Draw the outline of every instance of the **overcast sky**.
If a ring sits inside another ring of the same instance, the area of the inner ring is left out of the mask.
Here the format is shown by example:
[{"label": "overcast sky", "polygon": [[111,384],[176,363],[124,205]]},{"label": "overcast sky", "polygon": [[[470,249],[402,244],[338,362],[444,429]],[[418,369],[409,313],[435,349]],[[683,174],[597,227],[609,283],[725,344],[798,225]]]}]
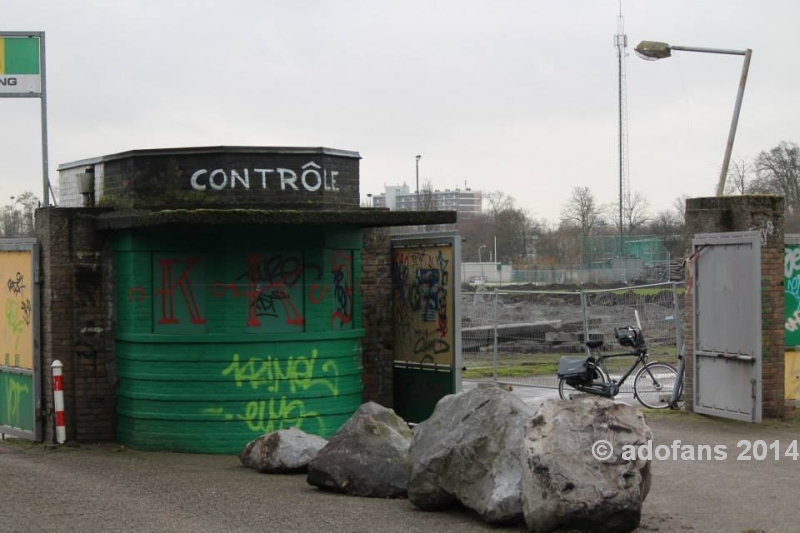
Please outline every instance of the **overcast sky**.
[{"label": "overcast sky", "polygon": [[[420,184],[430,181],[436,189],[459,188],[506,193],[536,218],[556,222],[574,187],[589,187],[601,203],[617,204],[619,183],[618,160],[617,58],[613,44],[619,10],[618,0],[441,1],[327,0],[280,1],[120,0],[4,0],[0,31],[46,31],[50,176],[57,184],[57,167],[63,163],[135,149],[227,145],[276,146],[320,146],[357,151],[361,156],[361,195],[382,193],[385,185],[415,185],[415,155],[420,154]],[[743,57],[682,51],[662,61],[643,61],[632,50],[640,40],[661,40],[675,45],[754,50],[733,155],[749,159],[783,141],[800,142],[800,72],[794,51],[800,49],[800,1],[671,0],[667,2],[622,2],[629,54],[626,60],[630,190],[645,196],[653,213],[671,208],[678,195],[713,196],[728,136]],[[39,99],[0,98],[0,202],[29,189],[42,198]]]}]

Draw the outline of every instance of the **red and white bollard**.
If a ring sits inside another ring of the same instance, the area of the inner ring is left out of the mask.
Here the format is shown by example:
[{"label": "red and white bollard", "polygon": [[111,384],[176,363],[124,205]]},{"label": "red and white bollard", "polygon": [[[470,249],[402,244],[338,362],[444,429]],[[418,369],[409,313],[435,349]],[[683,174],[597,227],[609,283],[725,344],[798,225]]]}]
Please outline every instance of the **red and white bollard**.
[{"label": "red and white bollard", "polygon": [[62,371],[63,365],[59,360],[54,360],[51,365],[53,376],[54,403],[55,409],[56,433],[56,439],[59,444],[63,444],[66,439],[64,404]]}]

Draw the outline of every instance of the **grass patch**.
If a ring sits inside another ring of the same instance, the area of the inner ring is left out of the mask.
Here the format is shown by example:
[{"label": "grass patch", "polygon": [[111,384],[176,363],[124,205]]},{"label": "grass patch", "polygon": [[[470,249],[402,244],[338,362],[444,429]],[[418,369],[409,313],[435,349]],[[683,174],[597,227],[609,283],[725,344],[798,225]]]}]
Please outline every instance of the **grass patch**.
[{"label": "grass patch", "polygon": [[[525,377],[547,375],[555,375],[557,371],[557,363],[524,363],[516,365],[499,365],[497,371],[498,377]],[[485,378],[494,376],[493,368],[490,366],[483,366],[479,367],[469,367],[462,371],[462,379],[474,379]]]},{"label": "grass patch", "polygon": [[71,446],[40,442],[19,438],[6,436],[0,443],[0,447],[4,447],[24,452],[34,452],[39,451],[44,452],[63,451],[77,449]]},{"label": "grass patch", "polygon": [[[650,296],[659,294],[667,290],[671,290],[670,288],[660,287],[654,288],[624,288],[608,291],[609,292],[615,294],[624,294],[630,292],[632,292],[637,295]],[[683,295],[686,289],[682,286],[677,288],[677,292],[679,296]]]},{"label": "grass patch", "polygon": [[[584,353],[550,353],[518,354],[498,354],[497,377],[524,377],[529,376],[556,375],[559,361],[562,357],[583,357]],[[462,375],[464,379],[473,379],[493,377],[493,360],[491,354],[484,353],[478,358],[468,356]],[[634,362],[635,357],[620,357],[606,360],[605,366],[609,373],[620,375],[625,373]],[[650,354],[649,362],[657,361],[667,363],[677,368],[678,361],[674,348],[659,349],[659,354]],[[641,366],[640,364],[625,383],[632,383],[632,377]]]}]

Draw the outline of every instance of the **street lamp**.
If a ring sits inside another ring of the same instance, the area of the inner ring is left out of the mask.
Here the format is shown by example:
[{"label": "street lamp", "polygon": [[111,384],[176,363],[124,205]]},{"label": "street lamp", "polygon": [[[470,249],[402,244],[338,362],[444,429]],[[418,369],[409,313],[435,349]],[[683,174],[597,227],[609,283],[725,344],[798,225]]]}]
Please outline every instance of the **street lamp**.
[{"label": "street lamp", "polygon": [[647,60],[655,60],[670,57],[672,50],[681,51],[699,52],[732,55],[744,55],[744,61],[732,120],[717,189],[717,196],[722,196],[724,189],[741,106],[752,53],[752,49],[740,50],[734,50],[670,45],[662,42],[648,41],[642,41],[635,48],[636,53],[641,57]]},{"label": "street lamp", "polygon": [[478,250],[479,254],[479,262],[483,263],[482,262],[482,258],[481,251],[483,248],[486,248],[486,245],[481,245]]},{"label": "street lamp", "polygon": [[415,160],[416,158],[416,190],[415,194],[416,202],[416,210],[419,210],[419,160],[421,159],[421,155],[416,155]]}]

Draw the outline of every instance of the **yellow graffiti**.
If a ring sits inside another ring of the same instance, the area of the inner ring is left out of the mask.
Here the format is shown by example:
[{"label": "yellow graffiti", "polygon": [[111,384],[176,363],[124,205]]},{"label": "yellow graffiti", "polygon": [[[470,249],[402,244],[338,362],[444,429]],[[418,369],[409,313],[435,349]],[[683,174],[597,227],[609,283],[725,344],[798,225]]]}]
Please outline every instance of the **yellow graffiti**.
[{"label": "yellow graffiti", "polygon": [[302,430],[303,424],[309,420],[317,420],[317,432],[324,433],[325,425],[318,413],[310,411],[306,413],[304,403],[300,400],[288,401],[284,395],[280,400],[276,411],[276,399],[248,402],[244,415],[237,415],[237,419],[245,421],[251,431],[266,433],[289,427],[295,427]]},{"label": "yellow graffiti", "polygon": [[6,419],[8,425],[17,427],[21,426],[20,413],[20,406],[22,393],[29,393],[29,385],[17,382],[12,379],[7,380],[6,399]]},{"label": "yellow graffiti", "polygon": [[279,393],[282,385],[287,384],[292,395],[299,390],[305,391],[317,386],[327,388],[333,396],[338,396],[339,392],[338,381],[338,369],[334,360],[328,360],[322,364],[322,377],[315,377],[315,368],[317,364],[318,351],[313,349],[310,356],[289,357],[283,366],[280,359],[269,357],[265,359],[259,358],[251,358],[245,363],[241,363],[239,354],[234,354],[231,364],[222,371],[223,376],[233,375],[236,385],[240,387],[247,383],[255,390],[262,386],[267,386],[269,392]]},{"label": "yellow graffiti", "polygon": [[6,300],[5,312],[6,322],[14,337],[15,341],[15,351],[18,351],[19,341],[23,325],[23,320],[18,315],[17,303],[11,299]]},{"label": "yellow graffiti", "polygon": [[271,398],[250,400],[244,408],[244,412],[233,415],[220,407],[211,407],[204,409],[204,413],[230,420],[243,421],[252,432],[268,433],[289,427],[294,427],[319,434],[325,434],[326,428],[323,418],[318,412],[307,410],[304,399],[292,398],[288,395],[306,391],[315,387],[328,390],[332,397],[339,396],[339,373],[335,360],[319,361],[318,350],[312,349],[309,356],[291,356],[284,360],[272,357],[260,358],[253,357],[245,360],[238,354],[234,354],[230,364],[220,373],[224,376],[231,377],[238,388],[249,385],[255,391],[265,386]]}]

